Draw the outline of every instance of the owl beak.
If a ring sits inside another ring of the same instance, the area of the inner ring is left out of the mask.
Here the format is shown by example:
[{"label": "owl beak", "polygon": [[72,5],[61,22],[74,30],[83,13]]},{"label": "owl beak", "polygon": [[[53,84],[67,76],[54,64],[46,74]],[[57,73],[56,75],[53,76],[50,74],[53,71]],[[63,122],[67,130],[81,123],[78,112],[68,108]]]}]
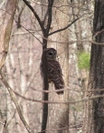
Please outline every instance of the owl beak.
[{"label": "owl beak", "polygon": [[56,57],[53,57],[53,60],[56,60]]},{"label": "owl beak", "polygon": [[56,56],[57,59],[60,59],[58,58],[60,57]]},{"label": "owl beak", "polygon": [[55,61],[57,57],[56,55],[55,57],[53,57]]}]

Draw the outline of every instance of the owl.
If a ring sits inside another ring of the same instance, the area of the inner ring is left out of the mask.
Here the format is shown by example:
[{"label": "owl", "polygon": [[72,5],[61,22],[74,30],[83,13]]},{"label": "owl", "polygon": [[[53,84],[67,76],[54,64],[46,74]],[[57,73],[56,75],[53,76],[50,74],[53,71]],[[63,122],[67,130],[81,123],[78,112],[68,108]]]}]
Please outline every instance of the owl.
[{"label": "owl", "polygon": [[[61,90],[56,93],[58,94],[63,94],[64,91],[60,89],[63,89],[64,87],[64,81],[62,75],[63,77],[62,72],[59,62],[56,60],[57,52],[54,48],[48,48],[43,51],[46,52],[47,63],[48,69],[48,75],[47,73],[48,77],[48,82],[50,83],[51,81],[54,85],[56,90]],[[44,68],[42,61],[41,60],[40,68],[42,77],[44,78],[43,68]]]}]

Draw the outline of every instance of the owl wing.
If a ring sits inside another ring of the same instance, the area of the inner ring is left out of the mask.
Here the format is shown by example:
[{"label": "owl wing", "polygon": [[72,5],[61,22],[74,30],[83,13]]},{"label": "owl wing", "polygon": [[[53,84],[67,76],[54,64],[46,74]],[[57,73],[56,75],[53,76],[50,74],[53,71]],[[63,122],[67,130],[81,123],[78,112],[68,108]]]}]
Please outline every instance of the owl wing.
[{"label": "owl wing", "polygon": [[[62,76],[62,72],[59,62],[55,60],[52,60],[48,62],[48,77],[50,82],[51,80],[54,84],[56,90],[63,89],[64,87],[64,81]],[[60,90],[60,91],[56,93],[61,94],[63,93],[63,90]]]}]

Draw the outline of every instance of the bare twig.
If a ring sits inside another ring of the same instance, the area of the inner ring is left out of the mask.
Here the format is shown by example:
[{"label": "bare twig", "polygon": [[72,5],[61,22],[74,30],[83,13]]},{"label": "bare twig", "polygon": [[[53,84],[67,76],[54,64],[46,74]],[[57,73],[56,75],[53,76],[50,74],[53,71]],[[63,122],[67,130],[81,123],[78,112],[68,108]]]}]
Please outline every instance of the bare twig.
[{"label": "bare twig", "polygon": [[74,101],[63,102],[61,101],[62,102],[58,101],[57,102],[51,101],[39,100],[33,99],[23,96],[15,91],[13,90],[14,93],[18,96],[19,96],[24,99],[29,101],[41,103],[55,104],[78,104],[76,103],[84,102],[89,100],[93,100],[99,98],[104,97],[103,93],[102,95],[95,95],[91,97],[86,97],[80,100]]},{"label": "bare twig", "polygon": [[104,43],[100,43],[93,40],[91,40],[91,43],[95,45],[100,45],[98,46],[103,45],[104,45]]},{"label": "bare twig", "polygon": [[[82,90],[74,89],[70,89],[69,87],[67,88],[61,89],[61,91],[67,90],[69,91],[76,92],[103,92],[104,91],[103,87],[102,89],[94,89],[88,90],[84,90],[80,89]],[[59,92],[60,92],[60,90],[42,90],[36,89],[32,87],[30,88],[35,91],[42,92],[53,93],[56,92],[54,93]]]},{"label": "bare twig", "polygon": [[74,20],[69,24],[65,27],[57,30],[50,33],[49,32],[49,36],[58,32],[60,32],[67,29],[69,27],[79,19],[80,18],[77,18]]},{"label": "bare twig", "polygon": [[21,28],[21,16],[25,7],[25,3],[23,3],[22,8],[20,10],[18,17],[17,24],[17,28]]},{"label": "bare twig", "polygon": [[95,36],[96,37],[103,32],[104,32],[104,29],[101,30],[95,33],[94,37],[93,35],[93,40],[95,40]]},{"label": "bare twig", "polygon": [[104,45],[104,42],[97,42],[95,41],[97,36],[103,32],[104,32],[104,29],[101,30],[95,33],[95,36],[94,34],[93,38],[91,42],[96,45]]}]

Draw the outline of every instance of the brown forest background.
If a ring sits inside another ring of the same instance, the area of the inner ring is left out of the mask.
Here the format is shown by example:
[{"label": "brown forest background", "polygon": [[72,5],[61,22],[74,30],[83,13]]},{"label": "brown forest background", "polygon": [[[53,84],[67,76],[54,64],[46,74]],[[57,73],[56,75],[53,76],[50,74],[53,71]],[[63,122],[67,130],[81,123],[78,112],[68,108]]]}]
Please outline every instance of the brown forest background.
[{"label": "brown forest background", "polygon": [[[9,44],[9,48],[5,63],[2,69],[5,77],[8,83],[13,90],[17,100],[21,108],[23,114],[28,124],[33,132],[36,133],[41,130],[43,105],[42,98],[42,79],[40,73],[39,66],[41,58],[42,50],[42,46],[41,42],[43,37],[40,27],[36,19],[31,11],[25,4],[22,0],[18,0],[16,7],[16,11],[14,17],[12,31]],[[51,28],[50,30],[51,32],[73,22],[72,25],[67,28],[67,33],[57,32],[59,33],[54,34],[48,38],[48,47],[54,47],[58,52],[58,59],[61,63],[61,67],[63,68],[63,64],[62,60],[64,60],[62,55],[67,49],[68,51],[68,59],[69,67],[66,74],[70,75],[69,76],[69,83],[66,87],[69,91],[69,125],[68,130],[72,133],[82,133],[82,126],[85,114],[84,113],[85,108],[83,100],[86,96],[85,90],[86,91],[88,79],[88,70],[78,68],[78,53],[82,51],[90,52],[91,42],[93,32],[92,29],[94,3],[93,0],[89,0],[67,1],[68,0],[61,1],[55,0],[53,7],[52,18],[53,18]],[[27,131],[20,119],[18,113],[14,104],[5,86],[1,79],[0,84],[0,133],[3,133],[4,129],[4,125],[6,124],[5,132],[12,133],[17,133],[22,132],[27,133]],[[59,115],[63,110],[60,108],[65,105],[61,103],[66,100],[61,96],[57,95],[52,84],[50,84],[49,102],[49,108],[47,128],[47,132],[61,133],[61,130],[65,131],[65,120],[58,121]],[[42,20],[47,7],[47,0],[33,0],[35,1],[29,0],[30,3]],[[3,30],[2,28],[6,10],[6,0],[2,0],[0,3],[0,31],[2,35]],[[63,47],[63,49],[58,48],[59,45],[64,46],[68,42],[68,49]],[[63,40],[67,35],[68,37],[67,41]],[[61,20],[65,25],[60,24]],[[77,18],[79,20],[72,22]],[[66,12],[64,9],[67,9],[67,14]],[[63,19],[60,18],[65,15]],[[10,15],[8,11],[9,16]]]}]

